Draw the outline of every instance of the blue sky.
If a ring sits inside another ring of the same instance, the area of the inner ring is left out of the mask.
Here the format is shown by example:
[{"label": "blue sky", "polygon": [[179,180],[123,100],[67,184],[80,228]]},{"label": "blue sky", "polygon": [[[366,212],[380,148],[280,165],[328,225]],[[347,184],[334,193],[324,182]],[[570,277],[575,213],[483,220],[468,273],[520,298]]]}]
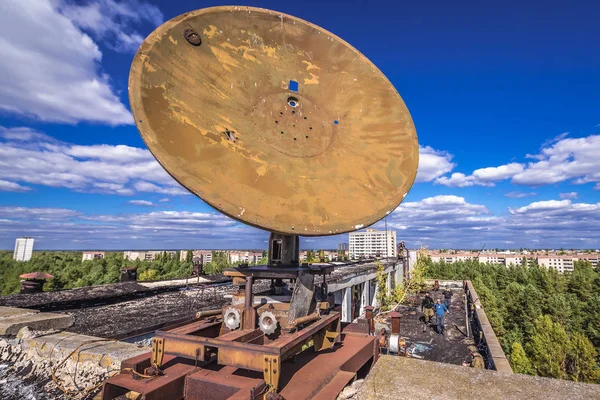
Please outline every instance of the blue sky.
[{"label": "blue sky", "polygon": [[[589,1],[502,2],[492,6],[473,1],[387,2],[301,2],[249,1],[242,3],[285,12],[317,24],[345,39],[372,60],[388,77],[403,97],[415,122],[421,148],[421,161],[416,184],[399,208],[387,218],[388,226],[412,247],[510,248],[531,247],[600,248],[600,41],[600,4]],[[130,117],[126,83],[132,57],[140,42],[159,24],[186,11],[219,3],[193,1],[122,1],[8,0],[0,3],[0,228],[0,248],[12,249],[17,235],[35,236],[37,248],[56,249],[210,248],[265,248],[266,233],[227,219],[184,190],[165,173],[148,152]],[[302,247],[334,247],[346,237],[303,238]]]}]

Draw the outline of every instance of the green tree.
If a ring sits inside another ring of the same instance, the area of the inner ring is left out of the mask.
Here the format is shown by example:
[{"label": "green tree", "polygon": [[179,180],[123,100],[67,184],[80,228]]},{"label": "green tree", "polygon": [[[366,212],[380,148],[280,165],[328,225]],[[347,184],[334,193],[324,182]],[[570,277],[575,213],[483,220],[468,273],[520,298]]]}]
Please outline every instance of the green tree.
[{"label": "green tree", "polygon": [[537,318],[534,323],[533,333],[530,340],[526,345],[526,348],[534,367],[539,375],[555,378],[564,379],[566,376],[566,363],[567,355],[570,345],[568,337],[562,325],[558,322],[554,323],[548,315],[542,315]]},{"label": "green tree", "polygon": [[574,381],[590,383],[600,383],[600,372],[597,361],[596,361],[598,354],[593,345],[587,337],[580,333],[575,333],[571,338],[567,356],[566,368],[569,378]]},{"label": "green tree", "polygon": [[514,342],[511,347],[511,351],[509,357],[513,371],[516,373],[524,374],[535,375],[535,370],[531,362],[527,356],[520,342]]}]

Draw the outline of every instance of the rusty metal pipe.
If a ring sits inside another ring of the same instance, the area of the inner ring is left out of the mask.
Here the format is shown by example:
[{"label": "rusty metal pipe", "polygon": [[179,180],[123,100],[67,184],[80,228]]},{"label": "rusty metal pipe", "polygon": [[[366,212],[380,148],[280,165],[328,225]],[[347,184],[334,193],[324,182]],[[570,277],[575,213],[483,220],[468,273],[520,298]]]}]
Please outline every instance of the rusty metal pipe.
[{"label": "rusty metal pipe", "polygon": [[253,304],[253,293],[252,289],[253,283],[253,276],[247,276],[246,278],[245,293],[245,308],[252,308]]},{"label": "rusty metal pipe", "polygon": [[304,317],[302,317],[297,318],[293,321],[293,325],[296,326],[298,325],[316,320],[320,318],[320,314],[319,312],[315,312]]},{"label": "rusty metal pipe", "polygon": [[200,311],[196,313],[196,318],[200,318],[202,317],[218,315],[222,313],[222,309],[214,309],[210,310],[206,310]]},{"label": "rusty metal pipe", "polygon": [[401,314],[398,312],[392,312],[389,314],[391,318],[391,328],[392,334],[400,335],[400,320]]}]

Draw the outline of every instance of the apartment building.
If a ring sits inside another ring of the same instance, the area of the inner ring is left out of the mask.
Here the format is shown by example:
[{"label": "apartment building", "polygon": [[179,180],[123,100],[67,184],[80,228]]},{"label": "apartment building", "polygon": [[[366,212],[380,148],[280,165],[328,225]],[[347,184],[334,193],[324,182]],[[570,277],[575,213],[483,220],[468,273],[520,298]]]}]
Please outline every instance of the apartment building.
[{"label": "apartment building", "polygon": [[151,261],[155,260],[164,253],[172,257],[176,257],[176,251],[124,251],[123,257],[125,260],[136,261],[134,260]]},{"label": "apartment building", "polygon": [[554,253],[520,254],[516,253],[510,254],[490,252],[478,255],[475,253],[444,253],[430,252],[429,255],[433,262],[443,261],[447,263],[476,259],[481,263],[493,263],[503,265],[507,267],[512,265],[516,266],[520,266],[524,263],[528,264],[535,261],[540,267],[553,268],[562,273],[573,271],[575,261],[582,260],[589,261],[594,268],[598,266],[599,255],[595,254],[582,254],[560,255]]},{"label": "apartment building", "polygon": [[367,229],[364,231],[349,233],[349,252],[350,258],[369,257],[397,257],[396,242],[396,230],[386,231],[380,231],[373,229]]},{"label": "apartment building", "polygon": [[34,238],[30,237],[22,237],[16,239],[14,252],[13,255],[13,259],[17,261],[26,261],[31,260],[34,243]]},{"label": "apartment building", "polygon": [[446,263],[451,263],[459,261],[465,261],[470,260],[476,258],[476,254],[466,253],[430,253],[429,255],[433,262],[438,262],[443,261]]},{"label": "apartment building", "polygon": [[103,252],[83,252],[82,261],[82,262],[87,260],[104,259],[105,257],[105,253]]},{"label": "apartment building", "polygon": [[537,262],[540,267],[551,268],[555,269],[561,273],[568,271],[568,272],[573,271],[574,257],[570,256],[560,256],[552,255],[550,256],[537,256]]},{"label": "apartment building", "polygon": [[229,259],[231,263],[241,262],[242,263],[254,264],[258,262],[262,259],[262,252],[244,251],[229,251]]}]

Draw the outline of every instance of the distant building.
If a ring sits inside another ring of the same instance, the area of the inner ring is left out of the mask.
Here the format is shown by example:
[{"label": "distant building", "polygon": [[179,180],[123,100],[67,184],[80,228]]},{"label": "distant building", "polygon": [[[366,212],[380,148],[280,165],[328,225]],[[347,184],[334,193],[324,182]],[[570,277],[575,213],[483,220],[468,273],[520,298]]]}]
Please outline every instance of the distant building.
[{"label": "distant building", "polygon": [[164,253],[172,257],[176,257],[176,251],[125,251],[123,257],[124,259],[132,261],[138,260],[147,261],[151,261],[155,260]]},{"label": "distant building", "polygon": [[244,251],[229,251],[229,260],[232,264],[237,262],[253,264],[259,262],[262,257],[262,252]]},{"label": "distant building", "polygon": [[553,255],[549,256],[538,256],[537,258],[538,266],[548,268],[553,268],[562,273],[566,271],[571,272],[574,268],[574,260],[578,260],[571,256],[562,256]]},{"label": "distant building", "polygon": [[368,257],[397,257],[396,240],[396,230],[386,231],[378,231],[374,229],[368,229],[363,232],[351,232],[349,235],[349,254],[351,258]]},{"label": "distant building", "polygon": [[212,260],[212,251],[210,250],[194,250],[193,253],[194,258],[198,258],[202,264],[210,263]]},{"label": "distant building", "polygon": [[105,253],[103,252],[83,252],[83,254],[82,261],[98,259],[104,259],[105,255]]},{"label": "distant building", "polygon": [[181,250],[180,252],[180,256],[179,261],[185,261],[187,259],[188,251],[190,250]]},{"label": "distant building", "polygon": [[338,251],[348,251],[348,243],[339,243],[338,246]]},{"label": "distant building", "polygon": [[596,254],[566,254],[560,255],[555,252],[544,252],[541,254],[533,254],[529,252],[515,253],[509,254],[491,251],[479,254],[479,256],[473,253],[453,253],[435,252],[429,252],[429,256],[433,262],[438,262],[453,263],[459,261],[476,260],[482,263],[490,263],[503,265],[507,267],[511,266],[528,266],[536,262],[540,267],[549,268],[553,268],[561,273],[573,271],[575,261],[589,261],[593,268],[597,268],[600,257]]},{"label": "distant building", "polygon": [[34,239],[31,237],[24,237],[16,239],[15,247],[13,256],[14,260],[19,261],[26,261],[31,260],[34,243]]}]

